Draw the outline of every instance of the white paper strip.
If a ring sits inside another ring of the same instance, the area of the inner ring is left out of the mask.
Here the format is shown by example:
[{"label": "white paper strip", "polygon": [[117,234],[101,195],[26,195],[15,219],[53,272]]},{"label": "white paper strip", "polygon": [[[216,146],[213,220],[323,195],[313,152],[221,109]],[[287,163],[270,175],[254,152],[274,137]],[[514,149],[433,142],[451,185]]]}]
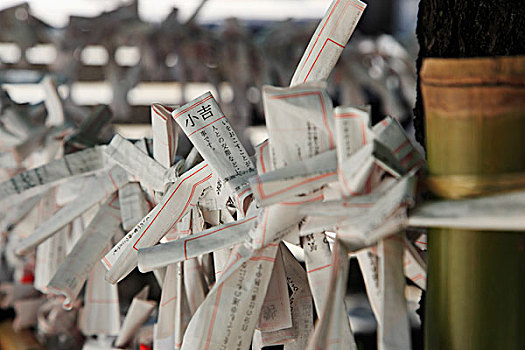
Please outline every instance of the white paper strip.
[{"label": "white paper strip", "polygon": [[382,322],[381,304],[380,300],[381,296],[379,280],[379,264],[376,246],[359,250],[356,254],[363,277],[368,299],[376,320],[378,323]]},{"label": "white paper strip", "polygon": [[[44,242],[37,247],[35,260],[34,283],[35,288],[44,293],[47,293],[47,285],[66,256],[66,247],[68,230],[65,228],[60,232]],[[58,209],[56,203],[56,190],[48,190],[42,197],[41,201],[38,205],[39,216],[38,221],[44,221],[53,215],[54,212]]]},{"label": "white paper strip", "polygon": [[271,332],[293,327],[290,307],[290,302],[288,290],[287,276],[286,274],[281,251],[282,248],[279,248],[268,287],[258,320],[257,327],[261,332]]},{"label": "white paper strip", "polygon": [[283,243],[280,246],[282,250],[283,261],[285,269],[288,287],[291,291],[290,302],[293,324],[293,329],[294,337],[292,341],[285,344],[285,350],[305,350],[308,339],[313,329],[313,315],[312,296],[305,271],[303,268]]},{"label": "white paper strip", "polygon": [[327,297],[323,310],[315,327],[314,333],[309,341],[306,349],[310,350],[319,349],[335,349],[339,350],[348,349],[357,349],[356,344],[350,326],[348,312],[344,300],[347,288],[348,264],[348,253],[346,249],[341,243],[336,241],[333,256],[330,283],[327,287],[329,291]]},{"label": "white paper strip", "polygon": [[200,195],[211,177],[211,169],[207,164],[203,162],[181,175],[175,183],[171,185],[159,204],[152,209],[138,224],[119,241],[103,259],[104,264],[109,270],[106,275],[106,279],[112,283],[115,283],[128,275],[137,265],[137,254],[139,249],[152,246],[158,242],[166,233],[170,231],[179,220],[187,213],[191,206],[196,204]]},{"label": "white paper strip", "polygon": [[263,86],[263,100],[270,147],[270,157],[272,161],[272,168],[278,168],[294,162],[312,157],[335,147],[334,132],[334,119],[332,102],[325,90],[325,83],[315,82],[291,88],[280,88],[269,86]]},{"label": "white paper strip", "polygon": [[118,195],[121,213],[123,229],[127,231],[133,228],[149,211],[149,205],[139,184],[140,183],[132,182],[126,184],[119,188]]},{"label": "white paper strip", "polygon": [[299,223],[303,220],[304,216],[300,212],[300,207],[306,203],[315,202],[319,202],[323,200],[323,193],[314,193],[299,197],[295,197],[293,200],[276,204],[266,207],[258,215],[256,226],[250,230],[250,234],[251,240],[250,244],[253,249],[258,249],[283,239],[290,241],[298,241],[299,233]]},{"label": "white paper strip", "polygon": [[64,308],[70,309],[95,263],[99,261],[121,222],[117,195],[114,194],[103,204],[79,240],[63,262],[50,282],[48,286],[49,291],[65,295]]},{"label": "white paper strip", "polygon": [[394,350],[411,349],[411,344],[410,327],[408,315],[407,304],[405,297],[405,278],[403,272],[403,259],[404,243],[402,238],[398,234],[379,241],[378,249],[380,257],[380,267],[379,272],[380,276],[381,306],[381,315],[382,319],[379,323],[378,336],[378,350]]},{"label": "white paper strip", "polygon": [[164,175],[167,169],[139,149],[130,142],[118,134],[116,134],[113,138],[110,144],[106,148],[105,153],[108,157],[138,179],[157,191],[164,191]]},{"label": "white paper strip", "polygon": [[445,227],[463,229],[505,231],[521,231],[525,230],[525,191],[518,191],[508,193],[476,198],[456,200],[450,200],[430,201],[417,206],[410,214],[408,223],[412,226],[431,227]]},{"label": "white paper strip", "polygon": [[122,324],[120,332],[115,342],[115,347],[121,348],[128,344],[137,334],[137,332],[142,325],[147,319],[156,306],[156,302],[148,300],[146,300],[147,292],[143,295],[144,290],[134,297]]},{"label": "white paper strip", "polygon": [[421,167],[424,163],[424,159],[411,142],[403,128],[397,120],[391,117],[387,117],[379,125],[383,125],[380,132],[376,133],[376,140],[387,146],[394,156],[405,170],[405,173],[410,171],[415,168]]},{"label": "white paper strip", "polygon": [[172,167],[173,163],[174,165],[178,142],[178,136],[173,118],[171,116],[172,108],[161,104],[156,103],[151,105],[151,122],[153,134],[153,156],[157,162],[166,168]]},{"label": "white paper strip", "polygon": [[263,301],[274,264],[277,245],[273,245],[256,252],[252,255],[246,255],[246,249],[232,251],[232,258],[227,269],[203,302],[190,322],[185,334],[182,349],[188,350],[246,348],[250,346],[254,330]]},{"label": "white paper strip", "polygon": [[23,201],[17,204],[6,210],[5,215],[0,222],[0,232],[6,232],[15,225],[22,219],[39,203],[42,198],[42,194],[38,194]]},{"label": "white paper strip", "polygon": [[154,337],[154,349],[165,350],[180,349],[182,343],[183,335],[189,322],[191,316],[185,291],[183,285],[182,276],[181,263],[168,265],[165,279],[163,285],[159,308],[159,312]]},{"label": "white paper strip", "polygon": [[404,252],[403,261],[404,274],[422,290],[426,290],[426,277],[427,265],[420,254],[412,244],[412,243],[405,238],[404,240],[405,248]]},{"label": "white paper strip", "polygon": [[147,248],[140,249],[138,255],[138,264],[140,272],[145,272],[174,263],[183,261],[220,249],[229,248],[236,244],[247,240],[248,236],[248,232],[252,226],[256,217],[254,216],[249,218],[243,219],[227,224],[216,226],[202,232],[170,242]]},{"label": "white paper strip", "polygon": [[120,166],[115,166],[108,171],[99,174],[88,183],[85,188],[74,201],[59,210],[50,218],[44,222],[28,237],[21,242],[17,248],[17,254],[27,254],[39,244],[45,240],[95,204],[103,200],[109,195],[119,189],[119,187],[128,182],[128,175]]},{"label": "white paper strip", "polygon": [[321,315],[327,300],[329,289],[326,287],[329,286],[332,267],[332,255],[325,234],[321,233],[314,233],[302,238],[302,243],[304,250],[304,254],[306,269],[308,280],[313,297],[317,315]]},{"label": "white paper strip", "polygon": [[328,151],[307,159],[289,164],[289,165],[264,174],[255,176],[250,179],[250,185],[255,197],[261,206],[266,206],[284,201],[296,195],[309,193],[315,189],[317,189],[328,183],[336,180],[337,176],[336,172],[337,168],[336,154],[335,151]]},{"label": "white paper strip", "polygon": [[367,5],[359,0],[334,0],[316,29],[296,70],[291,82],[291,86],[310,81],[326,80],[330,74],[337,61],[354,30],[361,16]]},{"label": "white paper strip", "polygon": [[86,284],[84,300],[84,306],[79,323],[79,327],[84,335],[118,335],[120,330],[120,314],[118,293],[117,286],[108,283],[104,278],[106,269],[98,260],[90,273]]},{"label": "white paper strip", "polygon": [[231,126],[210,92],[208,92],[173,111],[172,116],[202,156],[215,171],[221,180],[227,183],[238,196],[246,190],[248,178],[255,174],[255,168],[248,155]]},{"label": "white paper strip", "polygon": [[66,155],[62,158],[50,162],[40,167],[25,171],[14,176],[10,180],[0,183],[0,197],[3,201],[15,194],[19,194],[30,189],[40,186],[50,184],[69,177],[86,174],[104,168],[103,153],[105,146],[97,146],[95,147],[86,149],[72,154]]},{"label": "white paper strip", "polygon": [[360,241],[365,245],[370,245],[388,235],[398,232],[401,227],[406,224],[406,207],[414,206],[415,184],[415,179],[413,175],[403,177],[369,210],[367,214],[351,225],[346,225],[342,224],[338,231],[338,238],[350,244],[356,244]]},{"label": "white paper strip", "polygon": [[43,88],[45,96],[44,101],[48,114],[45,123],[46,126],[56,126],[60,125],[64,123],[65,119],[64,111],[62,105],[55,83],[50,75],[46,75],[42,81],[41,84]]}]

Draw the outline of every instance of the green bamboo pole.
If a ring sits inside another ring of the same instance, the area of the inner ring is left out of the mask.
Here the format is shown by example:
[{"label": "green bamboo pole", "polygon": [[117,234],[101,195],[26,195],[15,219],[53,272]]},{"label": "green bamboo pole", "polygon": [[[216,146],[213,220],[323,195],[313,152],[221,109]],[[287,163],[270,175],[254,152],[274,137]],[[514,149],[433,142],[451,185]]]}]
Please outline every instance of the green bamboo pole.
[{"label": "green bamboo pole", "polygon": [[[447,176],[454,175],[465,175],[472,182],[479,178],[492,184],[491,188],[504,187],[503,174],[519,177],[525,172],[525,57],[462,59],[428,59],[424,61],[421,76],[425,112],[427,156],[430,179],[440,177],[441,187],[431,187],[438,196],[457,199],[462,184]],[[425,348],[429,350],[440,349],[502,349],[509,350],[525,349],[525,232],[492,232],[441,228],[430,230],[428,246],[428,280],[426,307]],[[481,186],[473,195],[483,194],[487,190]]]}]

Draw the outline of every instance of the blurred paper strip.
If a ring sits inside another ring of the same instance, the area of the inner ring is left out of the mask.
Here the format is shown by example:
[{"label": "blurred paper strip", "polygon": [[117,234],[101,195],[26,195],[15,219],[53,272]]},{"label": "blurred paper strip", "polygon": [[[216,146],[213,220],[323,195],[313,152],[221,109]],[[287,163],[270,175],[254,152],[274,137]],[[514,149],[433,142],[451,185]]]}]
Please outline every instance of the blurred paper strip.
[{"label": "blurred paper strip", "polygon": [[134,337],[141,326],[148,318],[157,305],[155,301],[145,300],[147,296],[147,289],[145,294],[144,289],[134,297],[122,324],[120,332],[115,342],[115,347],[121,348],[127,345]]},{"label": "blurred paper strip", "polygon": [[55,81],[53,79],[50,75],[46,75],[43,79],[41,83],[45,94],[44,102],[47,110],[47,117],[45,123],[46,126],[57,126],[63,124],[65,121],[65,117],[61,99],[59,97]]},{"label": "blurred paper strip", "polygon": [[423,258],[409,240],[404,239],[405,248],[403,258],[403,267],[405,276],[413,282],[420,288],[425,291],[426,289],[427,264]]},{"label": "blurred paper strip", "polygon": [[470,229],[498,231],[525,231],[525,195],[525,191],[517,191],[507,193],[467,199],[453,200],[427,201],[416,208],[410,213],[408,224],[412,226],[431,227],[446,227],[462,229]]},{"label": "blurred paper strip", "polygon": [[291,86],[297,85],[309,81],[313,81],[326,80],[330,74],[337,61],[354,30],[361,16],[367,5],[359,0],[334,0],[328,9],[313,35],[309,44],[306,49],[291,81]]},{"label": "blurred paper strip", "polygon": [[[34,287],[43,293],[47,293],[47,285],[66,256],[66,248],[68,228],[66,227],[56,234],[38,246],[36,250],[34,280]],[[44,221],[53,215],[57,208],[56,201],[56,190],[49,190],[43,195],[42,200],[39,204],[39,222]]]},{"label": "blurred paper strip", "polygon": [[50,291],[64,295],[66,299],[63,306],[67,309],[71,307],[94,265],[102,257],[106,247],[110,242],[112,237],[119,228],[121,221],[117,195],[113,194],[101,207],[77,243],[61,265],[48,285]]},{"label": "blurred paper strip", "polygon": [[340,242],[336,241],[334,248],[332,264],[333,266],[330,281],[328,288],[327,300],[317,323],[313,334],[309,341],[306,349],[310,350],[319,349],[341,350],[346,349],[357,349],[353,334],[350,327],[349,316],[344,300],[346,293],[349,262],[348,264],[348,251]]},{"label": "blurred paper strip", "polygon": [[156,103],[151,105],[151,122],[153,134],[153,155],[156,161],[166,168],[170,168],[174,164],[178,141],[178,134],[176,131],[176,124],[171,116],[172,108],[161,104]]},{"label": "blurred paper strip", "polygon": [[105,154],[128,172],[142,182],[150,186],[157,191],[164,191],[164,182],[163,180],[166,169],[160,164],[129,141],[118,134],[116,134],[111,141],[105,150]]},{"label": "blurred paper strip", "polygon": [[44,293],[48,293],[47,286],[66,256],[66,251],[67,237],[70,229],[66,226],[58,231],[59,232],[38,246],[36,250],[35,272],[34,287]]},{"label": "blurred paper strip", "polygon": [[[120,314],[118,293],[117,286],[111,284],[105,281],[105,268],[98,260],[89,274],[85,291],[84,306],[79,323],[79,327],[84,335],[118,335],[120,328]],[[105,248],[110,249],[109,245]]]},{"label": "blurred paper strip", "polygon": [[379,261],[377,255],[377,245],[372,247],[359,250],[356,255],[363,277],[365,284],[366,292],[371,308],[378,323],[382,321],[380,302],[381,294],[379,280]]},{"label": "blurred paper strip", "polygon": [[18,300],[14,302],[14,307],[16,316],[13,322],[13,329],[18,332],[20,330],[34,326],[36,326],[37,322],[37,314],[38,309],[43,302],[43,298],[39,297],[39,298],[26,299]]},{"label": "blurred paper strip", "polygon": [[403,261],[404,241],[400,235],[394,235],[380,241],[378,246],[380,266],[379,271],[379,276],[381,296],[381,320],[378,329],[378,350],[392,350],[411,349],[411,336],[407,305],[405,297],[405,277],[403,273]]},{"label": "blurred paper strip", "polygon": [[142,189],[139,183],[135,182],[131,182],[126,184],[119,188],[118,194],[122,220],[123,229],[127,231],[133,228],[149,211],[149,205]]},{"label": "blurred paper strip", "polygon": [[376,133],[376,140],[386,146],[392,153],[404,170],[403,175],[415,168],[420,167],[424,164],[424,158],[415,147],[410,140],[400,123],[395,119],[391,117],[387,117],[378,125],[381,125],[381,130]]},{"label": "blurred paper strip", "polygon": [[4,309],[8,308],[13,307],[14,303],[19,300],[35,298],[41,294],[30,284],[18,284],[7,282],[2,282],[0,285],[0,308]]},{"label": "blurred paper strip", "polygon": [[165,350],[180,349],[182,342],[182,338],[188,324],[191,316],[185,291],[183,286],[182,277],[181,263],[168,265],[166,275],[163,284],[161,297],[159,306],[158,317],[154,333],[154,349]]},{"label": "blurred paper strip", "polygon": [[3,201],[11,196],[15,194],[19,194],[30,189],[44,185],[48,185],[63,179],[70,177],[89,173],[104,168],[103,151],[106,146],[97,146],[95,147],[86,149],[72,154],[66,155],[62,158],[50,162],[40,167],[28,170],[13,176],[10,180],[0,183],[0,197]]},{"label": "blurred paper strip", "polygon": [[23,201],[14,205],[5,212],[5,216],[1,219],[0,224],[0,232],[6,232],[19,222],[22,219],[39,203],[42,198],[42,194],[38,194]]},{"label": "blurred paper strip", "polygon": [[44,222],[28,237],[21,242],[17,248],[17,254],[27,254],[39,244],[51,236],[60,229],[75,219],[92,206],[103,200],[109,195],[119,189],[119,187],[128,182],[128,175],[123,169],[118,166],[117,165],[105,172],[98,174],[95,178],[91,179],[84,189],[75,200],[59,210],[50,218]]}]

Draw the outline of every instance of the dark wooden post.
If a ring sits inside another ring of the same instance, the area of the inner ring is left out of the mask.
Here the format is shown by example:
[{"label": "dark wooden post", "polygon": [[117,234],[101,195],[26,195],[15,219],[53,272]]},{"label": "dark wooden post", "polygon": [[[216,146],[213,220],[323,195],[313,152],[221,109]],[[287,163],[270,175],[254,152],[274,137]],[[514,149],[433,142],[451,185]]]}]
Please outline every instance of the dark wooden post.
[{"label": "dark wooden post", "polygon": [[[518,70],[507,74],[506,83],[500,80],[501,67],[496,60],[472,61],[425,62],[424,73],[418,77],[426,86],[423,94],[425,109],[419,92],[415,110],[417,135],[422,144],[426,144],[430,176],[442,176],[447,182],[447,176],[458,175],[470,182],[482,180],[491,183],[497,183],[503,174],[525,172],[525,105],[524,66],[522,57],[505,63],[513,66]],[[442,229],[433,230],[429,234],[428,293],[425,313],[426,349],[525,349],[525,233],[518,233]],[[518,1],[487,1],[420,0],[417,33],[420,46],[419,72],[426,57],[452,58],[525,55],[525,7]],[[454,189],[454,182],[450,181],[447,187]],[[446,195],[456,196],[453,190]],[[465,70],[473,68],[472,75]]]}]

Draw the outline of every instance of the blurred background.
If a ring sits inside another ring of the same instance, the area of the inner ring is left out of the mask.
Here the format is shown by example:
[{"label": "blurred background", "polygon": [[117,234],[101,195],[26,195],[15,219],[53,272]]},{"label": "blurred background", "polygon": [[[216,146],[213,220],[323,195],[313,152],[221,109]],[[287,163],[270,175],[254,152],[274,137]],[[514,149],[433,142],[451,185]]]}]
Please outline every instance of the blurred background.
[{"label": "blurred background", "polygon": [[[95,105],[104,104],[111,106],[114,126],[128,137],[149,137],[149,105],[154,102],[173,105],[182,104],[208,90],[212,91],[246,143],[258,143],[264,139],[264,132],[252,127],[264,123],[260,91],[264,84],[287,86],[318,22],[330,4],[330,0],[169,0],[153,1],[91,0],[68,1],[64,0],[34,0],[27,2],[3,0],[0,4],[0,86],[15,103],[38,105],[44,99],[44,92],[39,83],[45,74],[53,73],[70,118],[79,122]],[[414,32],[418,0],[377,0],[370,3],[329,81],[329,90],[335,105],[372,104],[373,123],[388,115],[396,117],[406,126],[410,125],[415,97],[417,43]]]},{"label": "blurred background", "polygon": [[[12,110],[34,124],[43,123],[46,113],[44,102],[45,93],[40,81],[49,74],[56,82],[68,123],[78,126],[88,119],[101,121],[101,125],[92,126],[94,130],[103,129],[96,140],[82,140],[83,144],[107,142],[115,132],[132,139],[151,137],[150,105],[155,102],[171,105],[181,105],[210,89],[250,153],[266,136],[260,89],[265,85],[287,86],[302,55],[319,21],[332,0],[141,0],[133,1],[111,0],[34,0],[26,2],[9,0],[1,0],[0,5],[0,116]],[[416,75],[415,62],[418,50],[415,29],[418,0],[375,0],[369,2],[365,12],[328,82],[328,90],[335,105],[372,105],[372,124],[389,115],[395,117],[413,135],[412,112],[416,96]],[[348,306],[352,324],[361,348],[375,349],[376,323],[368,302],[357,262],[351,259]],[[119,286],[119,293],[124,299],[133,295],[145,284],[151,284],[151,298],[159,298],[159,289],[152,275],[141,275],[136,272]],[[414,349],[421,348],[419,319],[416,313],[421,292],[413,285],[409,285],[407,296],[409,300],[414,331]],[[190,149],[190,142],[181,135],[179,153],[184,156]],[[90,118],[104,110],[104,117]],[[5,318],[9,311],[0,310]]]}]

